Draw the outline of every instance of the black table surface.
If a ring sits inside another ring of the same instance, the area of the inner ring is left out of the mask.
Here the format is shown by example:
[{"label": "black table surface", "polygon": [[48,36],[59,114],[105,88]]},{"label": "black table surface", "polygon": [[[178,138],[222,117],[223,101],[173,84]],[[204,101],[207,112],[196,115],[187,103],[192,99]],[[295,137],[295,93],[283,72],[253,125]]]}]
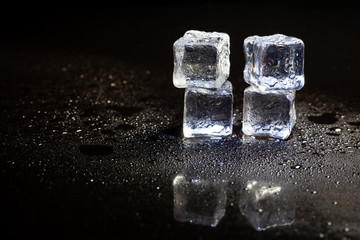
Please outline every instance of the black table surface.
[{"label": "black table surface", "polygon": [[[0,61],[1,137],[0,158],[1,234],[7,238],[24,237],[32,239],[59,238],[63,239],[92,237],[118,239],[135,238],[174,239],[360,239],[360,97],[359,92],[360,46],[358,42],[360,35],[359,9],[352,6],[297,6],[214,3],[171,5],[129,5],[114,9],[50,9],[46,11],[9,9],[1,17]],[[244,57],[242,47],[244,38],[251,35],[268,35],[280,33],[301,38],[305,43],[305,87],[296,94],[297,123],[289,140],[259,139],[244,136],[241,131],[243,90],[248,86],[243,80]],[[209,139],[188,140],[181,137],[184,89],[176,89],[172,83],[173,60],[172,43],[190,29],[225,32],[231,36],[231,68],[229,80],[234,85],[234,131],[231,137],[219,140]],[[205,173],[209,177],[226,181],[226,213],[216,227],[179,222],[174,219],[174,197],[173,180],[178,176],[191,176],[195,172]],[[255,231],[240,208],[245,186],[251,181],[261,181],[289,188],[281,204],[295,203],[295,220],[291,225],[274,227],[264,231]]]}]

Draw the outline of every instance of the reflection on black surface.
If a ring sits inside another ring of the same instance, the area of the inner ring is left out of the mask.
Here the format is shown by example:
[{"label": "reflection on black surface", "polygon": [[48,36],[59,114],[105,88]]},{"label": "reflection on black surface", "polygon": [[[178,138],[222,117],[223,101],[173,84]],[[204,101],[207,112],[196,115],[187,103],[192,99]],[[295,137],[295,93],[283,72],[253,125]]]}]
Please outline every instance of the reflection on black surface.
[{"label": "reflection on black surface", "polygon": [[[235,202],[239,203],[240,212],[245,216],[247,222],[255,229],[259,231],[278,226],[291,225],[295,218],[295,205],[292,184],[289,184],[287,178],[274,178],[274,176],[264,175],[255,177],[256,173],[248,174],[244,174],[245,169],[234,167],[233,160],[228,158],[223,153],[227,147],[225,142],[214,140],[201,140],[195,141],[184,142],[183,149],[184,166],[180,174],[176,175],[173,180],[174,208],[174,217],[177,221],[215,227],[225,215],[227,198],[233,207]],[[220,155],[216,149],[221,149]],[[228,209],[237,209],[229,207]]]},{"label": "reflection on black surface", "polygon": [[174,217],[177,221],[186,222],[215,227],[225,214],[226,202],[226,181],[214,179],[210,179],[192,178],[185,175],[178,175],[173,179],[174,202]]},{"label": "reflection on black surface", "polygon": [[208,139],[200,139],[196,141],[188,141],[184,142],[183,156],[185,165],[181,173],[176,176],[173,181],[174,205],[174,219],[181,222],[188,222],[201,225],[215,227],[225,214],[227,194],[227,179],[222,172],[223,168],[223,162],[214,151],[213,147],[219,145],[218,140]]},{"label": "reflection on black surface", "polygon": [[240,198],[242,212],[253,227],[257,230],[265,230],[272,227],[292,224],[295,218],[295,204],[292,200],[292,196],[288,185],[283,186],[260,181],[249,181],[245,189],[244,195]]}]

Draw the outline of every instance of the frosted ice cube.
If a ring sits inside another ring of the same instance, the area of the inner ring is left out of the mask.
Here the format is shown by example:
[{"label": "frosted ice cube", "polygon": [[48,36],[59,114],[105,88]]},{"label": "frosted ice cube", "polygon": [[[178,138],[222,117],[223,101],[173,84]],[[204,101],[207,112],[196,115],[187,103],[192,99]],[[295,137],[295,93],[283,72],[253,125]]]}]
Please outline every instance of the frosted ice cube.
[{"label": "frosted ice cube", "polygon": [[262,91],[253,85],[244,90],[243,115],[243,119],[242,130],[246,135],[263,136],[267,136],[282,139],[287,139],[290,135],[296,120],[295,105],[295,91]]},{"label": "frosted ice cube", "polygon": [[184,137],[224,137],[232,134],[233,112],[233,100],[232,87],[231,82],[227,81],[218,89],[188,88],[185,90],[184,107],[183,132]]},{"label": "frosted ice cube", "polygon": [[292,224],[295,218],[295,204],[291,196],[290,190],[286,186],[274,185],[270,183],[258,181],[250,181],[247,185],[244,196],[240,203],[240,208],[251,225],[258,231],[267,229],[272,227]]},{"label": "frosted ice cube", "polygon": [[247,37],[244,41],[244,51],[246,63],[244,70],[244,80],[249,84],[256,85],[263,90],[300,90],[304,85],[304,44],[302,40],[294,37],[291,37],[280,34],[274,34],[274,35],[259,37],[261,36],[253,36]]},{"label": "frosted ice cube", "polygon": [[192,178],[188,179],[183,175],[177,175],[173,181],[174,203],[174,217],[177,221],[184,222],[188,222],[202,225],[215,227],[225,214],[226,204],[226,182],[224,181],[211,180],[198,178]]},{"label": "frosted ice cube", "polygon": [[227,33],[209,32],[191,30],[186,32],[184,36],[178,39],[173,45],[174,59],[173,84],[179,88],[193,87],[208,88],[218,88],[225,82],[229,75],[230,67],[230,62],[229,58],[230,50],[230,39]]}]

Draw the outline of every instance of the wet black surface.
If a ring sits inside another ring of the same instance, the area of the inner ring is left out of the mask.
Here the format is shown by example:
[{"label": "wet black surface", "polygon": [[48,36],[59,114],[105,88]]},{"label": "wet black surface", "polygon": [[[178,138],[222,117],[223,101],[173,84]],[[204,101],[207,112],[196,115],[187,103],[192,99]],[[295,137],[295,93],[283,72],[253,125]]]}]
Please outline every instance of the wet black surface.
[{"label": "wet black surface", "polygon": [[[116,239],[128,238],[225,239],[360,239],[359,199],[360,175],[360,111],[359,78],[357,73],[359,46],[356,42],[359,36],[359,22],[356,8],[305,8],[261,7],[257,16],[248,8],[255,5],[233,5],[201,4],[193,6],[129,6],[115,10],[59,10],[49,13],[39,13],[32,18],[29,12],[10,12],[1,17],[17,16],[13,23],[4,27],[1,40],[0,75],[0,106],[2,110],[0,129],[2,142],[0,150],[1,204],[1,232],[5,238],[79,238],[98,237]],[[297,123],[289,140],[258,139],[243,136],[241,132],[242,106],[242,92],[247,86],[242,78],[243,61],[242,42],[245,37],[253,34],[263,35],[282,33],[302,38],[305,43],[305,87],[296,94]],[[234,84],[234,131],[231,137],[220,140],[201,139],[193,141],[181,139],[181,131],[184,90],[172,86],[172,43],[188,29],[228,32],[231,39],[231,71],[229,80]],[[226,182],[227,196],[225,215],[215,228],[178,222],[173,217],[174,202],[173,181],[176,176],[184,175],[190,178],[200,175],[205,180],[219,179]],[[296,203],[295,220],[291,225],[278,227],[260,232],[254,230],[240,210],[246,184],[255,180],[288,187],[290,193],[289,200]],[[189,11],[197,14],[183,14]]]},{"label": "wet black surface", "polygon": [[313,122],[319,124],[333,124],[337,122],[338,120],[335,113],[324,113],[320,116],[309,116],[308,119]]}]

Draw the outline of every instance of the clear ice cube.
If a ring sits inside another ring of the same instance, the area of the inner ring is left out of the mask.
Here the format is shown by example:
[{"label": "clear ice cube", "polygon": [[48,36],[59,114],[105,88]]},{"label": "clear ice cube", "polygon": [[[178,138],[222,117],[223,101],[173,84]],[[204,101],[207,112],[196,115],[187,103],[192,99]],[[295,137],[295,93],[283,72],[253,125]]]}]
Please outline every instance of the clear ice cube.
[{"label": "clear ice cube", "polygon": [[215,227],[225,214],[226,204],[226,182],[224,181],[211,180],[198,178],[192,178],[188,179],[183,175],[177,175],[173,181],[174,203],[174,217],[177,221],[184,222],[188,222],[202,225]]},{"label": "clear ice cube", "polygon": [[244,51],[246,64],[244,70],[244,79],[248,84],[257,86],[263,90],[300,90],[304,85],[304,44],[302,40],[294,37],[291,37],[280,34],[274,34],[274,35],[259,37],[261,36],[253,36],[247,37],[244,41]]},{"label": "clear ice cube", "polygon": [[174,56],[174,60],[173,83],[175,87],[182,88],[192,87],[207,88],[218,88],[225,82],[229,75],[230,67],[230,62],[229,58],[230,50],[230,39],[227,33],[209,32],[190,30],[185,33],[183,37],[179,38],[173,45]]},{"label": "clear ice cube", "polygon": [[231,82],[227,81],[218,89],[188,88],[185,90],[184,107],[183,132],[184,137],[190,138],[191,137],[224,137],[232,134],[233,112],[233,100],[232,87]]},{"label": "clear ice cube", "polygon": [[292,195],[286,186],[274,185],[270,183],[258,181],[250,181],[247,185],[244,196],[240,203],[240,209],[254,229],[259,231],[274,227],[292,224],[295,218],[295,203],[291,197]]},{"label": "clear ice cube", "polygon": [[242,131],[247,135],[272,137],[282,139],[287,139],[290,135],[296,120],[295,105],[295,91],[263,91],[254,86],[250,86],[244,90],[243,115]]}]

